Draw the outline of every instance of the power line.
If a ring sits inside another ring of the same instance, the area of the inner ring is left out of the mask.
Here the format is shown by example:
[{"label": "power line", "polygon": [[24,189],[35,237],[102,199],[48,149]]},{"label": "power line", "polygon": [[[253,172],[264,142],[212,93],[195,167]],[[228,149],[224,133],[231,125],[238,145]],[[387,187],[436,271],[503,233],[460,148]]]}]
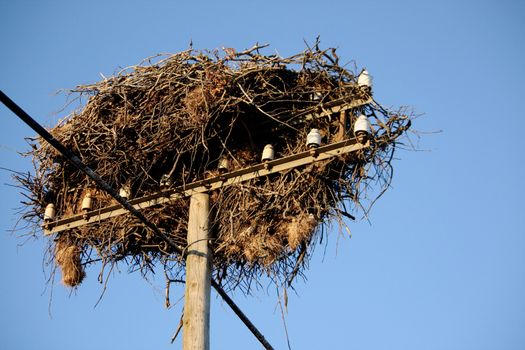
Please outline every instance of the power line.
[{"label": "power line", "polygon": [[[47,142],[62,154],[68,160],[76,166],[81,171],[87,175],[102,189],[109,194],[119,203],[133,215],[138,218],[141,222],[169,244],[179,255],[183,256],[184,250],[176,244],[173,240],[160,230],[139,211],[132,206],[126,199],[122,197],[106,182],[91,169],[87,166],[72,152],[56,139],[44,128],[27,113],[5,94],[0,89],[0,101]],[[247,317],[216,281],[212,279],[211,284],[218,293],[247,327],[252,333],[267,350],[273,350],[273,348],[266,340],[262,334]]]},{"label": "power line", "polygon": [[256,337],[259,341],[264,347],[265,349],[269,350],[273,350],[273,348],[255,326],[234,302],[219,284],[213,279],[211,279],[211,284],[217,292],[230,307],[234,312],[243,322],[246,326]]}]

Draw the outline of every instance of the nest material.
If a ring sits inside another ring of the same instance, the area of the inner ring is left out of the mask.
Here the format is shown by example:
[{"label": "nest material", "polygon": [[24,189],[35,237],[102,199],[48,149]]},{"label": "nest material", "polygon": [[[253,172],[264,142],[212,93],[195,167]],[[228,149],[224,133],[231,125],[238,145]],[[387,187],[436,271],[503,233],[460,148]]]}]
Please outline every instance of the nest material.
[{"label": "nest material", "polygon": [[[353,137],[352,126],[358,114],[365,113],[372,124],[372,147],[357,154],[347,155],[226,187],[211,193],[211,218],[214,274],[224,284],[249,290],[250,283],[264,272],[285,281],[294,277],[307,261],[304,256],[309,254],[324,232],[322,224],[362,206],[369,186],[381,191],[387,188],[391,175],[390,161],[398,138],[410,126],[410,116],[387,111],[375,102],[339,115],[305,121],[295,116],[307,111],[323,111],[332,103],[349,103],[370,98],[370,91],[357,86],[355,75],[341,66],[334,49],[322,50],[317,46],[289,58],[260,54],[260,46],[239,53],[227,48],[224,53],[185,51],[146,65],[132,67],[98,83],[77,88],[74,92],[90,98],[84,106],[51,130],[53,136],[74,152],[114,188],[130,187],[133,198],[159,192],[159,180],[166,175],[172,187],[217,175],[217,165],[220,157],[228,157],[233,170],[259,163],[262,150],[266,144],[272,144],[280,157],[304,151],[307,132],[313,127],[320,129],[325,144]],[[183,274],[184,261],[175,255],[170,246],[129,214],[60,233],[56,244],[57,262],[62,268],[65,285],[76,285],[83,279],[81,265],[99,258],[105,264],[124,260],[133,268],[148,272],[159,262],[174,276]],[[92,182],[47,144],[40,141],[29,154],[35,159],[36,170],[34,175],[19,179],[29,192],[25,219],[40,223],[47,203],[54,203],[59,217],[79,213],[83,196],[89,191],[94,199],[94,210],[114,203],[108,195],[96,191]],[[144,215],[179,244],[185,247],[189,202],[187,198],[143,211]]]},{"label": "nest material", "polygon": [[64,235],[58,239],[55,245],[55,258],[56,264],[60,267],[62,275],[62,283],[67,286],[74,287],[81,283],[85,276],[85,273],[81,261],[81,248],[74,243],[73,243]]}]

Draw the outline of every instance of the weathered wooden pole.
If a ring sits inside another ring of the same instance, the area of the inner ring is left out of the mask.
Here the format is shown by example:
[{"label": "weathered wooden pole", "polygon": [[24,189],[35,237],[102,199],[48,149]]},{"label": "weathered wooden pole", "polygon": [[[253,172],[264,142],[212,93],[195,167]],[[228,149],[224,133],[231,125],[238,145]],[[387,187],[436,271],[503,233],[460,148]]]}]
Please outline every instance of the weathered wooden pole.
[{"label": "weathered wooden pole", "polygon": [[185,298],[183,328],[183,350],[209,350],[210,291],[211,281],[211,257],[212,253],[209,247],[209,195],[206,193],[194,193],[190,199],[190,205],[187,240],[188,244],[186,263],[186,277]]}]

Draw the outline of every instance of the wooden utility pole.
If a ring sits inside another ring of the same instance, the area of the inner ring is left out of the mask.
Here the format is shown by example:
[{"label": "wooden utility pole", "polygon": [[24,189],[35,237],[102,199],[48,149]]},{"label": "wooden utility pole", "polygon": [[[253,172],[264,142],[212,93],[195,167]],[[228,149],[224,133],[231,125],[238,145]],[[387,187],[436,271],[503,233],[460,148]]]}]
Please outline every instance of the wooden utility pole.
[{"label": "wooden utility pole", "polygon": [[209,350],[209,333],[211,270],[211,259],[212,252],[209,248],[209,195],[206,193],[196,193],[191,196],[190,201],[187,241],[188,242],[186,264],[186,276],[185,299],[183,326],[183,350]]}]

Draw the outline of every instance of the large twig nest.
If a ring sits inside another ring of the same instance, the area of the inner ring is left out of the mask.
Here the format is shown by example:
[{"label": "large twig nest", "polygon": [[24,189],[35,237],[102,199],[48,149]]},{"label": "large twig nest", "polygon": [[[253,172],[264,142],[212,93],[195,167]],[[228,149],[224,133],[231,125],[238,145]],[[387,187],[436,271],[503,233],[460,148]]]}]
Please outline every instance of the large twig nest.
[{"label": "large twig nest", "polygon": [[[343,156],[224,188],[211,193],[214,272],[217,278],[231,287],[242,286],[247,290],[253,278],[265,272],[282,280],[290,279],[300,271],[316,241],[323,236],[322,224],[360,207],[369,186],[380,192],[389,185],[391,174],[391,158],[397,138],[409,127],[410,117],[389,112],[374,102],[348,112],[342,125],[340,115],[300,122],[295,116],[302,111],[320,111],[335,103],[349,103],[370,98],[369,91],[358,86],[355,75],[340,65],[334,49],[322,50],[317,46],[289,58],[261,54],[259,46],[237,54],[229,48],[224,55],[190,50],[169,56],[157,62],[130,68],[95,84],[78,87],[75,92],[89,98],[85,105],[51,130],[52,134],[116,189],[127,186],[135,198],[158,192],[160,179],[165,176],[173,187],[216,175],[219,158],[228,157],[232,170],[258,164],[264,145],[273,144],[277,158],[304,151],[306,135],[312,127],[320,129],[325,144],[354,137],[351,127],[358,114],[365,113],[372,125],[372,148],[357,154]],[[174,275],[181,275],[184,262],[176,256],[169,246],[130,215],[125,215],[61,233],[56,239],[56,259],[64,273],[64,284],[75,285],[81,282],[83,275],[81,265],[100,258],[104,264],[125,261],[131,268],[146,272],[159,262]],[[87,191],[91,193],[96,209],[114,203],[110,196],[95,189],[92,182],[45,143],[39,142],[29,154],[35,159],[35,175],[19,179],[30,194],[25,219],[39,223],[47,203],[54,203],[59,217],[79,213],[79,206]],[[144,214],[177,243],[185,247],[188,212],[188,198],[146,210]]]}]

